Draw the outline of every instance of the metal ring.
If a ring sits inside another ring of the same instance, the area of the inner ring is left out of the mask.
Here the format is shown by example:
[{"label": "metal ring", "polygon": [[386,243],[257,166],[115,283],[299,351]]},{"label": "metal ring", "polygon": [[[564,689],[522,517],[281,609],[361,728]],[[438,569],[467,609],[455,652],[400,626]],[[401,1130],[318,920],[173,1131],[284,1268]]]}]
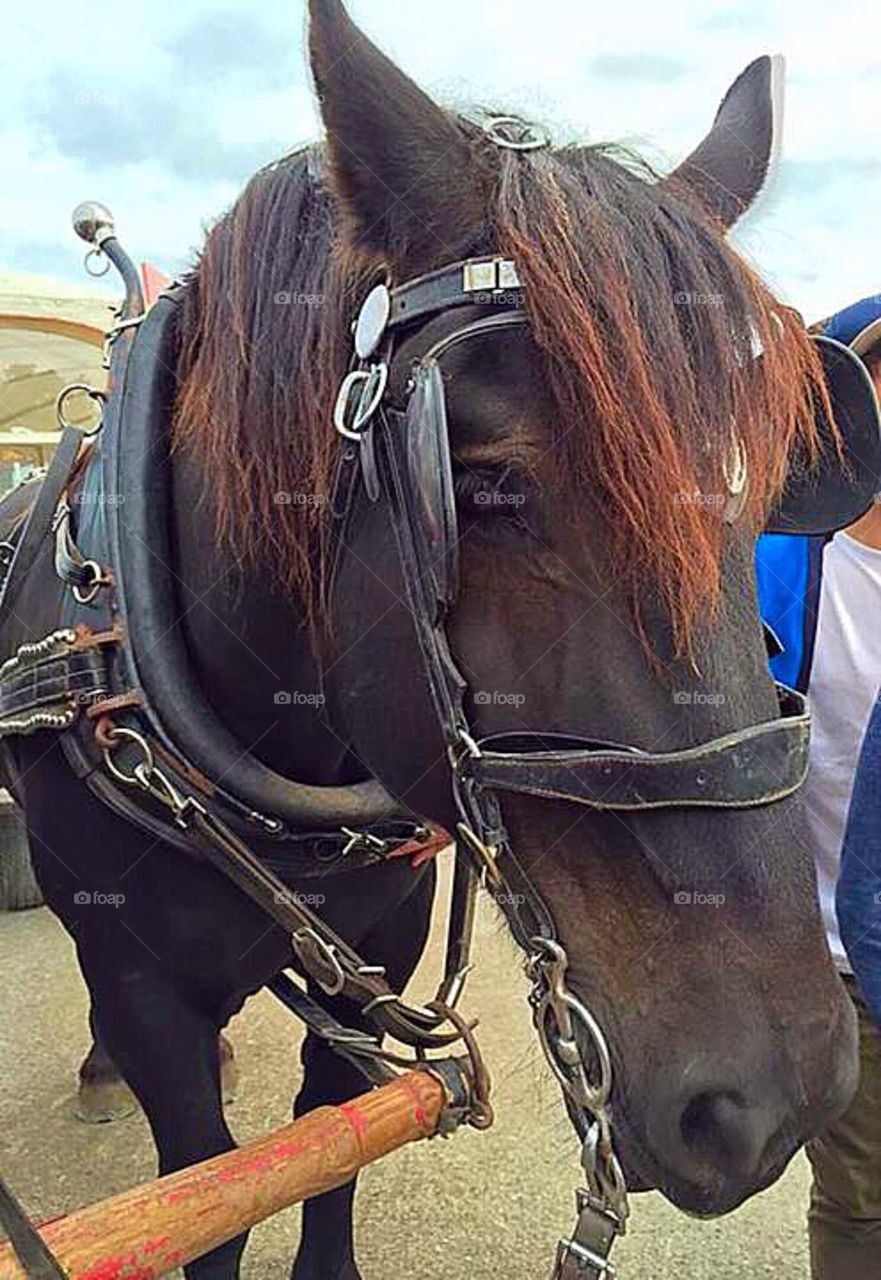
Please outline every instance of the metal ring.
[{"label": "metal ring", "polygon": [[67,398],[72,394],[84,393],[92,400],[103,406],[106,402],[106,393],[85,383],[78,382],[69,384],[62,389],[56,400],[56,416],[59,427],[64,430],[70,427],[79,430],[84,437],[88,438],[97,434],[103,426],[103,413],[99,418],[96,424],[91,427],[81,427],[67,420],[63,412]]},{"label": "metal ring", "polygon": [[[101,278],[107,274],[111,265],[109,257],[104,253],[100,247],[92,248],[85,256],[84,261],[84,267],[87,274],[91,277],[96,279]],[[103,263],[103,269],[93,270],[89,263],[93,259]]]},{"label": "metal ring", "polygon": [[92,580],[90,586],[84,587],[79,584],[74,584],[72,588],[73,595],[78,603],[82,605],[87,605],[93,602],[102,588],[107,584],[101,565],[94,560],[87,560],[79,567],[82,573],[88,572]]},{"label": "metal ring", "polygon": [[[583,1003],[568,992],[556,997],[551,993],[545,994],[536,1011],[535,1026],[552,1071],[567,1094],[593,1114],[607,1105],[612,1086],[612,1069],[607,1043],[597,1021]],[[588,1077],[586,1065],[581,1061],[573,1078],[558,1052],[548,1023],[552,1020],[554,1028],[560,1032],[559,1011],[555,1006],[557,1000],[562,1001],[567,1013],[587,1030],[599,1064],[600,1080],[595,1083]]]},{"label": "metal ring", "polygon": [[[143,753],[143,758],[131,773],[126,773],[119,769],[113,760],[111,751],[105,748],[103,752],[105,765],[115,779],[125,785],[145,787],[143,779],[145,769],[148,777],[155,767],[155,760],[151,747],[143,735],[126,727],[114,726],[106,735],[113,741],[121,739],[135,743]],[[140,777],[135,770],[141,770]]]},{"label": "metal ring", "polygon": [[[474,1035],[476,1023],[470,1022],[457,1010],[437,998],[427,1006],[430,1011],[453,1026],[461,1039],[468,1055],[468,1069],[473,1090],[473,1096],[467,1122],[471,1127],[482,1131],[490,1128],[494,1121],[494,1111],[490,1100],[491,1092],[491,1079]],[[429,1061],[426,1068],[432,1069]]]},{"label": "metal ring", "polygon": [[[499,116],[488,120],[484,125],[485,132],[492,142],[502,148],[518,151],[531,151],[551,147],[551,136],[547,129],[516,116]],[[522,133],[520,138],[513,136],[515,129]]]}]

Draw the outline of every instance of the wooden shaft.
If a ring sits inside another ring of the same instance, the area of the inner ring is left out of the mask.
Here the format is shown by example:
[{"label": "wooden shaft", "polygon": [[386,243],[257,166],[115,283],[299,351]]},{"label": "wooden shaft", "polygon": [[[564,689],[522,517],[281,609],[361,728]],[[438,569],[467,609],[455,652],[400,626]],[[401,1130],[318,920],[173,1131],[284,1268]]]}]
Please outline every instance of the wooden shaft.
[{"label": "wooden shaft", "polygon": [[[322,1107],[250,1144],[120,1194],[41,1227],[39,1232],[72,1280],[154,1280],[230,1240],[243,1231],[287,1207],[345,1184],[363,1167],[403,1145],[433,1135],[447,1099],[443,1085],[427,1072],[413,1071],[376,1090],[337,1107]],[[8,1244],[0,1245],[0,1280],[26,1280],[26,1274]]]}]

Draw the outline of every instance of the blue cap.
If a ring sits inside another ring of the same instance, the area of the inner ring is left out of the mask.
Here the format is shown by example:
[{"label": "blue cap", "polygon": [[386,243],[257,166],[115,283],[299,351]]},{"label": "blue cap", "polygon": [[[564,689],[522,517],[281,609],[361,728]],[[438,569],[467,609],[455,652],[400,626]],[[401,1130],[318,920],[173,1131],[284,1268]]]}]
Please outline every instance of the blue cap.
[{"label": "blue cap", "polygon": [[832,338],[849,347],[858,355],[863,356],[877,343],[881,342],[881,292],[860,300],[830,318],[826,323],[824,330],[826,336]]}]

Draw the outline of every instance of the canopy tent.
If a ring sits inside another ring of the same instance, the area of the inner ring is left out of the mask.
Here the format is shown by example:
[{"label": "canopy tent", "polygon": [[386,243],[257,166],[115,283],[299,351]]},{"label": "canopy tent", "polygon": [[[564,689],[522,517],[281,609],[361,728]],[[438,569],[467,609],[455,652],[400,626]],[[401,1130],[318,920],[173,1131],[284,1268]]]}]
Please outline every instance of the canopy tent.
[{"label": "canopy tent", "polygon": [[[115,301],[111,295],[86,294],[83,290],[52,278],[0,270],[0,493],[20,481],[36,468],[45,465],[58,438],[55,404],[58,393],[71,382],[85,382],[99,387],[103,385],[102,343]],[[71,398],[70,417],[85,424],[93,417],[93,408],[85,397]]]}]

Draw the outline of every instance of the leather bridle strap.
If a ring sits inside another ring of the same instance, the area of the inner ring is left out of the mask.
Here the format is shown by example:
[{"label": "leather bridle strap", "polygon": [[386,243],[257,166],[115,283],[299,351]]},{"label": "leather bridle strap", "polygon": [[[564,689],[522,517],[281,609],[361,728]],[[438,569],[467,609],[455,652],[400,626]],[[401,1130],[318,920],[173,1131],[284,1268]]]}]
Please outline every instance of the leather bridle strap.
[{"label": "leather bridle strap", "polygon": [[521,287],[514,262],[496,257],[489,257],[484,259],[471,259],[447,266],[390,290],[390,305],[387,324],[388,329],[413,322],[452,308],[465,305],[511,305],[517,301],[512,297]]},{"label": "leather bridle strap", "polygon": [[481,789],[527,794],[549,799],[565,800],[599,810],[636,811],[674,807],[751,808],[770,804],[796,792],[807,775],[810,722],[806,701],[801,694],[779,687],[782,719],[753,726],[689,749],[666,753],[651,753],[631,747],[615,747],[570,736],[501,734],[483,739],[477,745],[479,754],[463,755],[458,769]]},{"label": "leather bridle strap", "polygon": [[16,547],[0,598],[0,622],[8,617],[13,611],[21,587],[42,552],[52,527],[58,505],[67,487],[76,465],[85,434],[79,427],[67,425],[65,429],[17,541]]}]

